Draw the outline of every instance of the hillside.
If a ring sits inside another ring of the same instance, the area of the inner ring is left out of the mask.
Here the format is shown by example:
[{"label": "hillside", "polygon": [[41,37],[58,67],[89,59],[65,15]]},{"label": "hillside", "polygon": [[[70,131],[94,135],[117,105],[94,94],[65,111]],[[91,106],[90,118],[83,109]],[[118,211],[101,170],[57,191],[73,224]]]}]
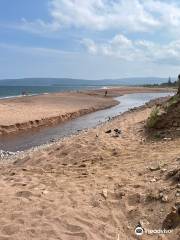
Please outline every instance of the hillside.
[{"label": "hillside", "polygon": [[162,104],[160,104],[156,105],[152,111],[147,121],[147,129],[154,133],[156,137],[160,137],[168,134],[172,135],[172,133],[179,136],[180,134],[180,95],[176,94],[176,95],[172,97],[168,100]]},{"label": "hillside", "polygon": [[136,78],[128,78],[112,79],[92,80],[79,79],[65,78],[31,78],[11,79],[4,79],[0,80],[0,86],[40,86],[61,85],[98,85],[102,86],[107,85],[131,85],[159,84],[166,82],[167,82],[167,78],[149,77],[140,77]]}]

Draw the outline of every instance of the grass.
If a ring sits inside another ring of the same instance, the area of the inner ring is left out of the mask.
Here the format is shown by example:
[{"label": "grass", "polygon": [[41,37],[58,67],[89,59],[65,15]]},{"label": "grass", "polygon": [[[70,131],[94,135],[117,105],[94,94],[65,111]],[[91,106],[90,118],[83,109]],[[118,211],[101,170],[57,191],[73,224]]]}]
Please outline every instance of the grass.
[{"label": "grass", "polygon": [[172,107],[172,106],[180,101],[180,96],[178,95],[176,95],[171,98],[170,99],[167,103],[165,107],[165,109],[167,112],[169,108]]},{"label": "grass", "polygon": [[149,128],[153,128],[155,125],[158,119],[159,113],[160,115],[160,111],[159,107],[155,107],[152,111],[148,119],[147,120],[147,127]]}]

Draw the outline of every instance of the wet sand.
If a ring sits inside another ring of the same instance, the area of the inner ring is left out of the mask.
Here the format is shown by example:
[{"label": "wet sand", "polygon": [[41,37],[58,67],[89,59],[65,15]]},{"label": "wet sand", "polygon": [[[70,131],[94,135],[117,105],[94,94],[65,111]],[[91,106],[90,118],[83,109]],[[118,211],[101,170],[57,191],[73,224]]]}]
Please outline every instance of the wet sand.
[{"label": "wet sand", "polygon": [[[134,228],[140,222],[143,228],[152,230],[161,229],[168,226],[167,222],[171,223],[172,232],[166,235],[154,234],[150,235],[144,234],[140,240],[178,240],[180,236],[180,219],[173,208],[180,200],[177,194],[177,183],[172,178],[167,176],[179,166],[180,146],[180,138],[164,139],[157,141],[147,140],[144,130],[144,123],[153,108],[145,107],[134,111],[130,111],[100,126],[46,147],[24,153],[22,157],[16,157],[13,163],[0,164],[0,209],[0,239],[13,240],[19,239],[24,240],[34,239],[39,240],[59,239],[68,240],[128,240],[135,240]],[[119,134],[115,133],[114,129],[121,130]]]},{"label": "wet sand", "polygon": [[167,89],[153,88],[131,87],[123,87],[121,88],[116,88],[108,89],[108,96],[104,97],[105,90],[98,90],[79,92],[72,92],[51,94],[45,95],[33,96],[29,96],[18,98],[0,100],[0,134],[8,134],[41,126],[46,126],[59,123],[70,119],[78,117],[85,114],[110,107],[116,105],[118,102],[111,97],[119,96],[127,93],[150,92],[167,92]]}]

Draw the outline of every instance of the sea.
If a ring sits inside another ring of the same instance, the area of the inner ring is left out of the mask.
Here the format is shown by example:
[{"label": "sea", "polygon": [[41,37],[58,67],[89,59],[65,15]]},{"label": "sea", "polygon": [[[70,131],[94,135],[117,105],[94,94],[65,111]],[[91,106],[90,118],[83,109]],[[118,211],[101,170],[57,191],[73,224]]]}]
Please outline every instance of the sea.
[{"label": "sea", "polygon": [[26,93],[28,94],[26,95],[36,95],[48,93],[62,92],[67,91],[73,91],[89,89],[94,89],[105,88],[105,87],[98,85],[63,85],[57,86],[53,85],[51,86],[0,86],[0,99],[17,97],[21,97],[23,92]]}]

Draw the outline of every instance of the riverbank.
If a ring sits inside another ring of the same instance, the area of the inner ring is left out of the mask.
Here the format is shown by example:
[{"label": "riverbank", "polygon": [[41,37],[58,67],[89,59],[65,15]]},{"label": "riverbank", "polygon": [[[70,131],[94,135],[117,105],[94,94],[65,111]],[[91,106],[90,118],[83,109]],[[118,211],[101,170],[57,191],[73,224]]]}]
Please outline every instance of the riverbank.
[{"label": "riverbank", "polygon": [[82,115],[102,109],[108,108],[113,106],[119,103],[112,98],[118,96],[125,94],[135,93],[162,92],[172,91],[172,89],[164,89],[157,88],[157,89],[137,87],[123,87],[121,88],[113,88],[107,90],[107,97],[104,97],[105,90],[102,89],[98,90],[92,90],[80,92],[75,92],[59,93],[43,95],[33,96],[27,96],[19,98],[0,100],[0,135],[5,134],[15,133],[24,130],[30,129],[34,129],[41,126],[47,126],[55,124],[66,121],[70,119],[76,118]]},{"label": "riverbank", "polygon": [[88,113],[113,106],[117,104],[118,102],[112,98],[108,98],[96,96],[90,96],[84,93],[77,93],[73,92],[71,93],[63,93],[51,94],[35,96],[27,96],[19,98],[8,99],[0,101],[0,134],[8,134],[20,131],[38,127],[43,126],[47,126],[51,125],[71,119],[75,118]]},{"label": "riverbank", "polygon": [[159,234],[146,234],[142,235],[142,240],[157,240],[162,239],[179,240],[179,220],[172,208],[178,203],[179,199],[177,183],[171,180],[172,172],[179,165],[180,145],[180,138],[163,139],[158,141],[146,139],[144,124],[152,109],[150,105],[126,113],[102,125],[56,143],[33,151],[29,151],[22,157],[15,156],[15,161],[0,165],[0,202],[2,210],[0,214],[1,221],[0,230],[0,238],[5,239],[33,239],[44,240],[48,239],[79,240],[104,240],[125,239],[135,240],[134,230],[139,222],[145,230],[158,230],[167,227],[170,221],[172,231],[164,236]]}]

